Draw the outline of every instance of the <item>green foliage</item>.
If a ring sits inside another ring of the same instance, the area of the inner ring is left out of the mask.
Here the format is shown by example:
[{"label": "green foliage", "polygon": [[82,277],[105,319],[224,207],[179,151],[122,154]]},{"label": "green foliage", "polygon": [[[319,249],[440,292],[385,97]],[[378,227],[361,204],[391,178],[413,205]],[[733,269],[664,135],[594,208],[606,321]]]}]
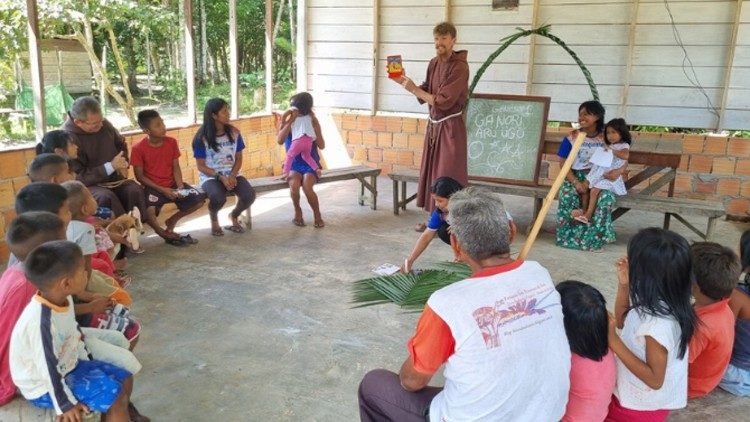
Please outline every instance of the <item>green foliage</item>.
[{"label": "green foliage", "polygon": [[353,303],[358,307],[364,307],[387,303],[392,303],[410,311],[420,311],[424,306],[432,293],[446,286],[469,277],[471,272],[467,265],[453,262],[444,262],[438,264],[435,268],[426,270],[418,274],[412,273],[406,274],[398,273],[388,276],[381,276],[355,281],[352,287]]}]

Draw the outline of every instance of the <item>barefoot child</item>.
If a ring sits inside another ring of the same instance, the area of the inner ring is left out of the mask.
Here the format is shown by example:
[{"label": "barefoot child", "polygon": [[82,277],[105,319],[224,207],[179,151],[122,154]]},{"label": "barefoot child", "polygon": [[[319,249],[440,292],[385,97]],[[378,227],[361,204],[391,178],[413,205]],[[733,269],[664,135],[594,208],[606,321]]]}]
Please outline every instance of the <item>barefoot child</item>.
[{"label": "barefoot child", "polygon": [[742,272],[739,277],[739,283],[731,294],[729,305],[736,319],[735,326],[735,334],[733,348],[730,363],[720,383],[721,388],[737,396],[750,396],[750,229],[742,234],[740,241],[740,257]]},{"label": "barefoot child", "polygon": [[131,159],[136,179],[144,186],[147,208],[146,212],[156,221],[156,217],[164,204],[173,202],[179,210],[167,219],[165,231],[170,237],[165,238],[166,243],[176,246],[182,246],[199,242],[188,235],[175,234],[174,229],[180,219],[200,209],[205,202],[205,196],[184,182],[179,162],[180,152],[176,139],[166,136],[166,129],[163,120],[156,110],[144,110],[138,113],[138,124],[147,136],[132,148]]},{"label": "barefoot child", "polygon": [[689,344],[688,398],[705,396],[718,386],[729,364],[735,335],[735,318],[729,306],[729,298],[736,285],[740,272],[739,260],[732,250],[719,244],[711,242],[698,242],[691,245],[691,254],[695,279],[693,286],[694,307],[698,320],[695,333]]},{"label": "barefoot child", "polygon": [[292,134],[292,142],[283,165],[283,170],[282,175],[285,179],[289,174],[295,157],[300,156],[316,174],[319,178],[321,174],[321,168],[311,154],[311,150],[316,139],[322,136],[319,122],[312,111],[313,103],[313,98],[308,92],[301,92],[292,97],[290,103],[291,107],[282,118],[283,123],[279,135],[280,138],[286,138],[290,131]]},{"label": "barefoot child", "polygon": [[[72,295],[82,293],[86,285],[86,272],[80,248],[70,241],[52,241],[35,248],[25,261],[25,275],[39,291],[24,309],[12,333],[10,345],[10,362],[12,378],[25,398],[38,407],[54,409],[61,420],[70,421],[81,420],[82,414],[91,411],[103,412],[107,421],[128,421],[135,418],[129,411],[129,399],[133,386],[132,373],[101,360],[92,360],[97,354],[88,350],[74,316]],[[131,353],[121,348],[120,353],[134,359]]]},{"label": "barefoot child", "polygon": [[[610,318],[609,335],[609,345],[617,357],[617,383],[606,421],[618,422],[647,420],[653,422],[666,420],[671,410],[684,408],[687,404],[688,346],[697,326],[697,319],[691,304],[691,288],[692,282],[690,248],[688,242],[676,233],[658,228],[648,228],[638,232],[629,242],[626,257],[617,261],[618,283],[615,306],[615,317]],[[621,329],[620,335],[616,331],[616,327]]]},{"label": "barefoot child", "polygon": [[629,157],[629,150],[632,139],[625,120],[620,118],[609,120],[605,127],[604,138],[606,145],[605,150],[612,150],[613,160],[609,166],[593,165],[584,183],[588,189],[581,194],[582,209],[573,211],[573,218],[588,225],[596,209],[597,201],[601,190],[608,190],[619,196],[628,194],[621,174],[614,182],[605,177],[605,173],[614,169],[619,169],[625,166]]},{"label": "barefoot child", "polygon": [[599,422],[605,418],[615,385],[616,375],[616,366],[614,354],[609,348],[607,339],[608,327],[608,316],[605,299],[597,289],[584,283],[570,280],[559,283],[556,288],[561,298],[565,329],[571,351],[570,389],[566,411],[561,422]]}]

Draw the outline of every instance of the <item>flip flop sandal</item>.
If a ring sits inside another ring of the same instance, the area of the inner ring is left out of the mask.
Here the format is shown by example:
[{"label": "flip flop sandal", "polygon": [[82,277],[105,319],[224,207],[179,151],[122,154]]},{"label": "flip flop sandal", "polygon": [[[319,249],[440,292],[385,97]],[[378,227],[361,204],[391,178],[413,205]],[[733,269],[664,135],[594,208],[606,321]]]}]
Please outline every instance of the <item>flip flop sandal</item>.
[{"label": "flip flop sandal", "polygon": [[211,232],[213,236],[218,237],[224,236],[224,232],[220,229],[216,229],[218,230],[212,230],[212,232]]},{"label": "flip flop sandal", "polygon": [[118,276],[116,280],[121,288],[125,289],[126,288],[130,285],[132,281],[132,277],[127,274],[125,274],[121,276]]},{"label": "flip flop sandal", "polygon": [[245,232],[245,229],[240,226],[236,225],[232,225],[228,226],[225,226],[224,229],[228,230],[234,233],[240,234]]},{"label": "flip flop sandal", "polygon": [[298,226],[299,227],[305,227],[306,225],[304,221],[305,220],[300,219],[300,220],[293,219],[292,221],[294,225]]},{"label": "flip flop sandal", "polygon": [[321,228],[325,227],[325,223],[321,221],[322,222],[316,222],[314,225],[315,228]]},{"label": "flip flop sandal", "polygon": [[179,241],[185,244],[196,244],[199,242],[198,240],[191,237],[192,236],[188,234],[186,235],[181,235]]},{"label": "flip flop sandal", "polygon": [[186,246],[187,246],[187,244],[182,242],[180,239],[176,239],[168,238],[163,240],[168,244],[170,245],[179,247]]}]

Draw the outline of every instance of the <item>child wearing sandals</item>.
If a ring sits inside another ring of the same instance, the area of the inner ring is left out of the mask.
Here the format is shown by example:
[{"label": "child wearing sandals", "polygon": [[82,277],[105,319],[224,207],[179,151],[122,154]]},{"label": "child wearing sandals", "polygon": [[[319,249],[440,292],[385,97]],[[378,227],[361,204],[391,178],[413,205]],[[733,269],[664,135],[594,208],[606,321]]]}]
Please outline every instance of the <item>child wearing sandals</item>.
[{"label": "child wearing sandals", "polygon": [[616,366],[614,353],[608,347],[608,314],[604,297],[596,288],[582,282],[569,280],[560,283],[555,287],[561,298],[565,329],[571,351],[570,389],[566,411],[561,422],[600,422],[606,417],[616,381]]},{"label": "child wearing sandals", "polygon": [[172,202],[179,210],[166,220],[166,233],[171,236],[164,239],[166,243],[175,246],[181,246],[199,243],[189,235],[180,235],[175,233],[174,229],[179,220],[201,208],[205,202],[205,196],[189,185],[183,182],[181,169],[179,163],[180,151],[176,140],[166,135],[166,126],[156,110],[144,110],[138,113],[138,124],[147,136],[132,148],[131,159],[136,179],[144,186],[147,208],[146,212],[155,218],[159,213],[163,205]]},{"label": "child wearing sandals", "polygon": [[[698,323],[696,314],[691,304],[691,295],[693,280],[690,247],[686,239],[673,232],[659,228],[649,228],[639,231],[630,241],[627,248],[627,257],[620,258],[616,263],[618,278],[614,317],[610,317],[609,334],[609,345],[617,357],[617,381],[606,421],[619,422],[643,421],[658,422],[666,420],[671,410],[684,408],[687,404],[688,380],[688,348]],[[616,328],[622,329],[618,335]]]},{"label": "child wearing sandals", "polygon": [[292,164],[296,157],[301,157],[316,174],[319,178],[321,175],[321,170],[316,160],[312,157],[311,152],[314,143],[316,139],[322,136],[319,122],[312,112],[313,102],[313,98],[308,92],[300,92],[292,97],[290,101],[290,110],[286,112],[282,118],[282,126],[280,130],[280,137],[285,138],[290,131],[292,135],[292,142],[286,154],[286,158],[283,165],[282,177],[286,178],[289,174],[292,168]]},{"label": "child wearing sandals", "polygon": [[597,201],[601,190],[608,190],[619,196],[628,194],[621,174],[616,180],[610,180],[603,176],[609,171],[621,168],[626,165],[629,155],[629,150],[632,139],[627,125],[624,119],[617,118],[609,121],[605,126],[605,134],[604,138],[606,145],[603,151],[611,150],[613,158],[610,165],[606,166],[594,164],[587,176],[585,183],[589,190],[588,192],[581,194],[582,209],[575,210],[571,213],[575,220],[588,225],[596,209]]}]

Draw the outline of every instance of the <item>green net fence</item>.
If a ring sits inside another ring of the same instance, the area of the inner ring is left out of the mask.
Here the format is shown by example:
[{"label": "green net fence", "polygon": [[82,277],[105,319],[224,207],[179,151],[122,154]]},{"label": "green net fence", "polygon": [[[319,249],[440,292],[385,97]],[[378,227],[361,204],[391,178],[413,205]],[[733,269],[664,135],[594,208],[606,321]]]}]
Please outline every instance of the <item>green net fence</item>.
[{"label": "green net fence", "polygon": [[[73,102],[73,99],[62,83],[52,85],[46,86],[44,91],[45,99],[45,113],[48,126],[60,126],[64,122],[66,114]],[[33,92],[31,87],[23,82],[17,94],[15,104],[15,108],[18,110],[28,111],[31,118],[34,106]]]}]

